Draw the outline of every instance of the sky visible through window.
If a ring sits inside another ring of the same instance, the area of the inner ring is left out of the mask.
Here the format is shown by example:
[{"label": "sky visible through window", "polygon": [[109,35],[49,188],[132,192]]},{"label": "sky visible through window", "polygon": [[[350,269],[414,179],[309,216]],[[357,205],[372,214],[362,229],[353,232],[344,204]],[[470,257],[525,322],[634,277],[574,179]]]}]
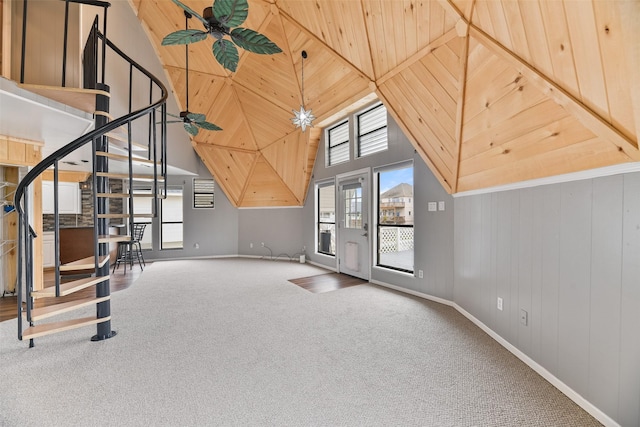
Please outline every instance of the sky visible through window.
[{"label": "sky visible through window", "polygon": [[380,193],[383,193],[401,183],[406,183],[413,186],[413,167],[398,169],[396,170],[386,171],[380,174]]}]

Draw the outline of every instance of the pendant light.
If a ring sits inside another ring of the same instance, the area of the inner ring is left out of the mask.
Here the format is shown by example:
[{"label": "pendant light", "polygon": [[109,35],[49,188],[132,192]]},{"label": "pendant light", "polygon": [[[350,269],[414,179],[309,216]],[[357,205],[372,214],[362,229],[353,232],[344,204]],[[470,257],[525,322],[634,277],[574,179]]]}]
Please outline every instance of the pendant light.
[{"label": "pendant light", "polygon": [[300,127],[302,130],[302,132],[305,132],[307,127],[313,127],[312,121],[316,118],[312,113],[312,110],[305,110],[304,103],[304,61],[307,57],[307,53],[304,49],[301,53],[302,58],[301,71],[301,89],[302,103],[299,111],[292,110],[295,116],[291,119],[296,128]]}]

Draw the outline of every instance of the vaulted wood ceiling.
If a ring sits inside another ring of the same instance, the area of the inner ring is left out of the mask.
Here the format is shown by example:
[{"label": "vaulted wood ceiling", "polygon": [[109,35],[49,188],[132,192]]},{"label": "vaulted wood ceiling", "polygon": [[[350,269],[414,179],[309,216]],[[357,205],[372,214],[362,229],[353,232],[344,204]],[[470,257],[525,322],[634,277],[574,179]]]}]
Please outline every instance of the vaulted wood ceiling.
[{"label": "vaulted wood ceiling", "polygon": [[[379,97],[446,190],[453,193],[639,160],[638,133],[640,126],[640,3],[635,0],[605,1],[421,0],[249,0],[249,18],[243,26],[260,31],[281,47],[284,53],[268,56],[242,52],[237,72],[232,74],[218,65],[211,52],[212,39],[190,45],[190,111],[202,113],[225,130],[218,132],[201,131],[191,143],[234,205],[243,207],[303,205],[322,131],[318,126],[304,133],[291,124],[292,110],[301,104],[301,50],[309,52],[304,68],[304,103],[317,117],[316,123],[325,124],[373,92]],[[184,46],[160,46],[162,37],[185,26],[182,10],[169,0],[130,0],[167,71],[181,107],[185,105]],[[208,0],[183,0],[191,8],[199,12],[212,3]]]}]

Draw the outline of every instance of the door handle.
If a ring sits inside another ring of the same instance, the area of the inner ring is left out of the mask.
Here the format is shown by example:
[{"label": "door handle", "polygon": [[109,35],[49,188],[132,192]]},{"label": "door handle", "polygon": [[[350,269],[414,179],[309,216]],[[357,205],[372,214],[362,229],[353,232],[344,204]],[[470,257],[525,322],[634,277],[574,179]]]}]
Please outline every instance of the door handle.
[{"label": "door handle", "polygon": [[362,236],[367,237],[368,235],[368,233],[366,232],[362,234]]}]

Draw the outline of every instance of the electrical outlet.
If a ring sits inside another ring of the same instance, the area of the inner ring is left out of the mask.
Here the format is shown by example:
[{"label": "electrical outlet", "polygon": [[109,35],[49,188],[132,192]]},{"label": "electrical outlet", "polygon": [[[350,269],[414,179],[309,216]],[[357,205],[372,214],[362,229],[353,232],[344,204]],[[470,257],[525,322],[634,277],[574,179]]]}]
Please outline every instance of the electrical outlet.
[{"label": "electrical outlet", "polygon": [[193,247],[196,249],[199,249],[200,248],[199,243],[195,242],[197,243],[194,243]]},{"label": "electrical outlet", "polygon": [[250,244],[250,248],[253,248],[253,244],[252,241]]},{"label": "electrical outlet", "polygon": [[443,201],[439,201],[438,204],[438,210],[440,211],[444,211],[445,209],[445,202]]},{"label": "electrical outlet", "polygon": [[263,242],[261,242],[261,246],[264,247],[265,245],[265,243]]},{"label": "electrical outlet", "polygon": [[522,309],[520,311],[520,323],[525,326],[529,325],[528,324],[528,313],[526,310]]},{"label": "electrical outlet", "polygon": [[418,273],[418,277],[422,279],[423,277],[423,270],[419,270]]},{"label": "electrical outlet", "polygon": [[497,299],[497,309],[501,311],[503,310],[503,299],[499,297]]},{"label": "electrical outlet", "polygon": [[306,251],[306,246],[303,246],[302,249],[304,251]]}]

